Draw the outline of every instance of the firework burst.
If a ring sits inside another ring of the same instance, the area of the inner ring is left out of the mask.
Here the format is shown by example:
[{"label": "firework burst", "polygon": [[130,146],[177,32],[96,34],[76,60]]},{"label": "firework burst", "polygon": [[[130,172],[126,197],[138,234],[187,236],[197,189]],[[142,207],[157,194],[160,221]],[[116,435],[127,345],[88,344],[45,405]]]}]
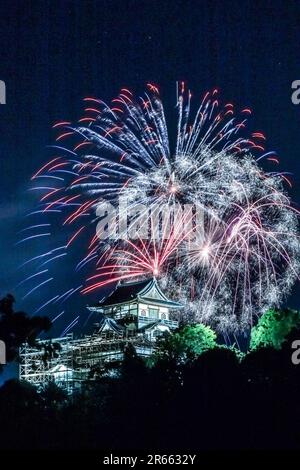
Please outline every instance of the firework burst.
[{"label": "firework burst", "polygon": [[[30,217],[46,217],[47,223],[33,223],[24,230],[34,231],[19,241],[40,240],[49,236],[48,223],[50,216],[57,217],[67,234],[64,243],[25,262],[35,264],[36,272],[21,282],[34,281],[35,285],[24,295],[28,295],[52,281],[49,271],[52,262],[63,259],[76,242],[88,248],[79,256],[75,268],[77,272],[88,269],[90,273],[81,284],[48,300],[39,309],[52,303],[61,303],[80,291],[85,295],[122,280],[157,276],[167,291],[185,305],[184,316],[213,325],[218,331],[233,332],[247,329],[264,310],[280,303],[298,277],[299,269],[298,213],[292,206],[283,186],[290,183],[288,174],[276,171],[267,172],[260,166],[263,161],[278,165],[279,161],[275,152],[265,152],[265,136],[260,131],[247,134],[246,125],[251,110],[246,108],[237,113],[231,102],[221,107],[217,89],[205,94],[196,112],[192,111],[191,94],[181,82],[177,87],[177,101],[178,123],[175,144],[171,147],[162,103],[156,85],[149,84],[144,97],[136,99],[128,89],[122,89],[118,97],[109,105],[95,98],[85,98],[85,114],[76,125],[66,121],[55,123],[54,128],[58,133],[54,147],[57,154],[31,178],[36,184],[32,189],[41,193],[40,204]],[[121,200],[126,201],[128,212],[125,225],[120,226],[120,214],[115,218],[114,237],[108,237],[102,224],[102,233],[95,229],[101,218],[119,207]],[[128,236],[128,220],[134,221],[134,237]]]}]

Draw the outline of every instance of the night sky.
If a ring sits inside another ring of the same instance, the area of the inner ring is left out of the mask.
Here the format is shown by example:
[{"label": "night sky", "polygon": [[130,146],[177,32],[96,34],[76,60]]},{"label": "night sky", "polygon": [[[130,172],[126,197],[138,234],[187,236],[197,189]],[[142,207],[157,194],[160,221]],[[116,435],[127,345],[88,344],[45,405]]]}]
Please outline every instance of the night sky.
[{"label": "night sky", "polygon": [[[281,160],[281,169],[293,173],[293,188],[290,193],[296,205],[300,203],[299,154],[300,120],[300,107],[291,102],[291,83],[300,78],[300,1],[268,1],[141,0],[55,1],[9,1],[3,0],[0,7],[0,79],[7,83],[7,105],[0,105],[0,170],[1,174],[0,197],[0,244],[1,250],[0,295],[12,292],[17,298],[17,307],[32,313],[36,305],[36,298],[21,302],[22,292],[15,288],[20,280],[19,264],[32,255],[23,244],[20,248],[14,245],[20,235],[16,233],[24,227],[24,215],[34,208],[36,199],[28,190],[30,177],[49,157],[48,145],[53,143],[54,137],[51,125],[61,119],[74,120],[78,118],[83,107],[82,100],[85,96],[95,96],[110,101],[124,86],[140,94],[148,81],[158,84],[171,126],[170,133],[174,132],[175,120],[175,82],[183,79],[199,100],[207,89],[219,88],[224,101],[232,101],[239,107],[253,108],[250,129],[265,132],[268,140],[267,150],[276,150]],[[66,281],[66,266],[57,265],[56,281],[63,285]],[[299,284],[288,301],[288,305],[300,307]],[[80,305],[69,304],[67,313],[69,320]],[[50,297],[52,286],[39,294],[46,299]],[[97,295],[88,301],[96,301]]]}]

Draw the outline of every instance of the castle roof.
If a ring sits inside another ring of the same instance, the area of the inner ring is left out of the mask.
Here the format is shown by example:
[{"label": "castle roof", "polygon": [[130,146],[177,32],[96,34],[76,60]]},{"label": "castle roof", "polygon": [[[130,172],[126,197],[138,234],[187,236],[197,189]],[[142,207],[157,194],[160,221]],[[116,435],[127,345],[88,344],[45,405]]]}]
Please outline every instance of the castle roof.
[{"label": "castle roof", "polygon": [[97,305],[98,308],[112,306],[125,303],[138,301],[158,305],[166,306],[170,308],[181,308],[182,306],[180,303],[172,301],[165,296],[159,287],[156,278],[133,282],[129,282],[119,283],[111,294]]},{"label": "castle roof", "polygon": [[107,331],[112,331],[115,333],[119,334],[123,334],[126,329],[115,321],[115,320],[109,317],[105,317],[105,315],[102,319],[101,324],[100,322],[98,333],[101,333]]}]

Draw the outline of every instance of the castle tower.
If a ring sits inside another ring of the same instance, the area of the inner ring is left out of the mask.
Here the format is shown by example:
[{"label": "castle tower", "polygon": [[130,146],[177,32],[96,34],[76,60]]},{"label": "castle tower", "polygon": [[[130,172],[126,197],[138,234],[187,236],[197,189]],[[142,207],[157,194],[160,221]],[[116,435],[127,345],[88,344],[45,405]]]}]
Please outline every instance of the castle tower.
[{"label": "castle tower", "polygon": [[[64,337],[50,340],[38,340],[38,345],[34,347],[25,344],[20,347],[20,367],[19,374],[20,380],[25,380],[35,385],[40,389],[47,383],[53,381],[57,384],[71,393],[89,381],[94,379],[105,369],[105,365],[114,361],[122,361],[124,356],[124,348],[130,343],[134,346],[138,355],[142,357],[149,357],[157,347],[156,339],[165,332],[170,332],[178,327],[178,322],[170,317],[173,310],[178,310],[182,305],[167,298],[158,286],[156,279],[149,279],[144,281],[119,283],[114,291],[107,297],[94,306],[87,307],[90,311],[99,313],[100,318],[97,328],[93,334],[75,338],[70,334]],[[44,354],[45,350],[54,352],[45,360]]]},{"label": "castle tower", "polygon": [[119,283],[114,291],[97,305],[88,307],[90,311],[97,312],[104,315],[105,318],[110,320],[101,325],[101,329],[110,327],[115,329],[117,325],[124,328],[128,334],[145,334],[149,339],[153,340],[165,331],[170,331],[178,327],[178,321],[170,318],[171,312],[182,308],[182,305],[167,298],[163,293],[158,285],[157,280],[154,278],[141,281]]}]

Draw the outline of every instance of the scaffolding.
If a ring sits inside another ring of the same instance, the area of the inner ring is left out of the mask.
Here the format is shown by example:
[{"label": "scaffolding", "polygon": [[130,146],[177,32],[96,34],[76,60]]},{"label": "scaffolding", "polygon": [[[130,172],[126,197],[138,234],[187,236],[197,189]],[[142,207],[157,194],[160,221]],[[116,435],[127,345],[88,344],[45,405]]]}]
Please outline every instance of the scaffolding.
[{"label": "scaffolding", "polygon": [[[128,344],[132,344],[140,357],[149,357],[153,352],[155,348],[155,343],[143,335],[113,334],[110,332],[102,332],[76,339],[70,334],[64,337],[50,340],[40,340],[35,347],[24,344],[21,347],[19,353],[20,358],[19,373],[20,380],[24,380],[36,386],[41,391],[48,383],[53,382],[69,393],[76,391],[81,389],[83,384],[97,379],[105,370],[107,365],[116,361],[122,361],[125,349]],[[49,357],[45,357],[45,349],[49,348],[49,344],[53,349],[52,353]]]},{"label": "scaffolding", "polygon": [[81,388],[83,384],[95,380],[109,370],[113,369],[106,366],[116,361],[122,361],[124,357],[124,352],[128,344],[133,345],[139,357],[147,357],[151,355],[155,348],[157,337],[170,332],[178,327],[178,321],[170,319],[170,309],[182,308],[181,304],[168,300],[158,286],[155,278],[136,282],[121,283],[116,288],[104,301],[87,309],[100,315],[100,323],[95,324],[96,329],[93,334],[75,339],[71,333],[62,338],[45,341],[38,341],[35,346],[23,345],[20,349],[20,362],[19,375],[20,379],[31,383],[41,390],[48,383],[53,382],[70,393]]}]

